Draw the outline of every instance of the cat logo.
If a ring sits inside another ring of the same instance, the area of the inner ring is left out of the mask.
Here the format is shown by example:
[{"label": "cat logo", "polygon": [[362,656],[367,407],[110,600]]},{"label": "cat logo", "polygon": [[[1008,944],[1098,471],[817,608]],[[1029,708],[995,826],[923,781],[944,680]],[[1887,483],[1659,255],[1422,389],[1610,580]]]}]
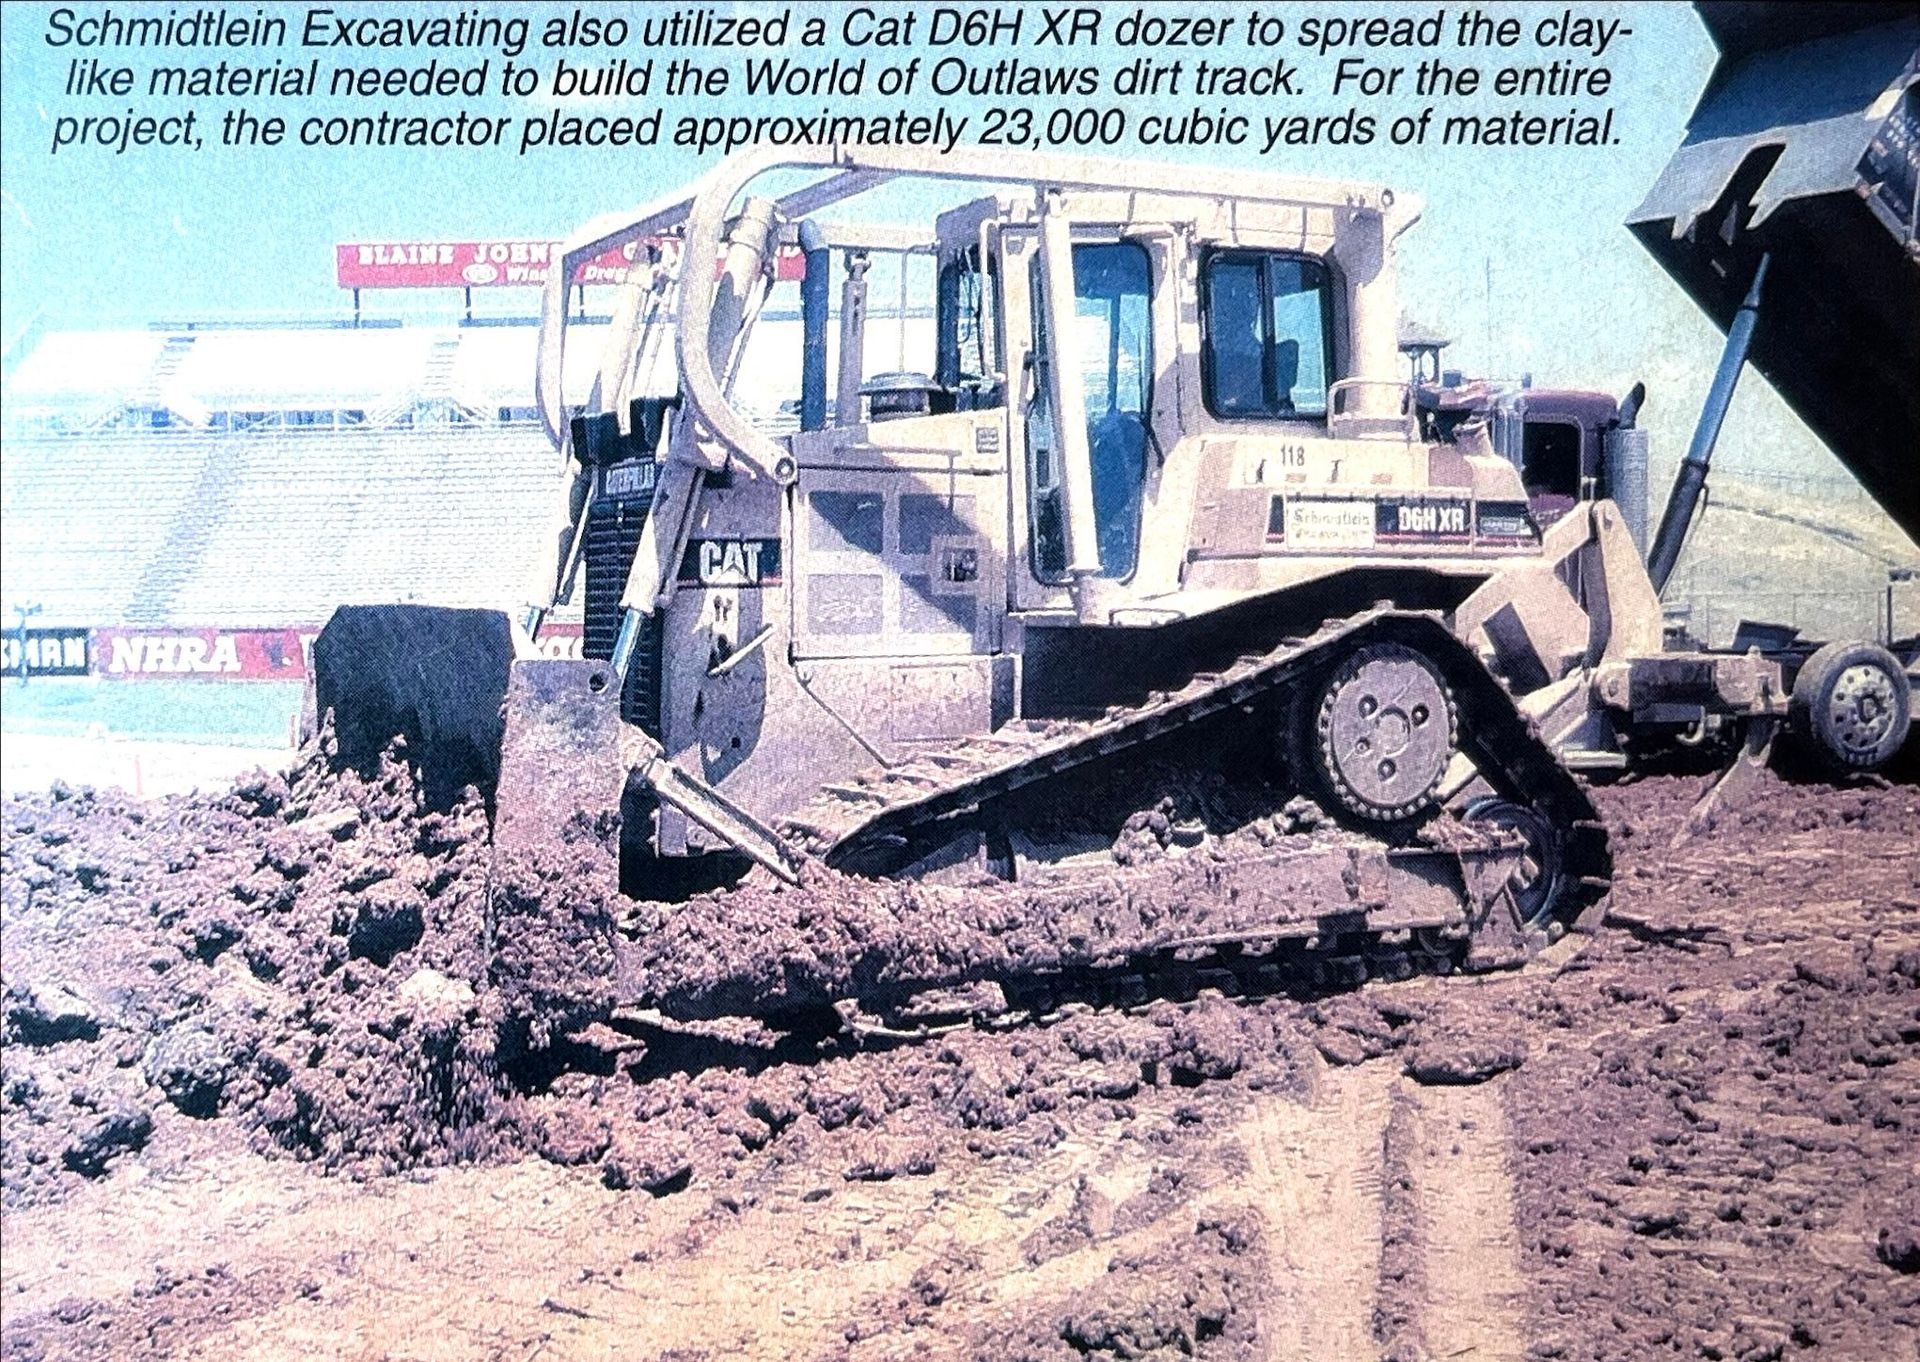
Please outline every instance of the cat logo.
[{"label": "cat logo", "polygon": [[651,494],[655,489],[658,466],[653,460],[638,460],[619,463],[606,469],[602,475],[602,494],[611,498],[623,498]]},{"label": "cat logo", "polygon": [[678,576],[681,583],[706,587],[757,588],[780,585],[780,543],[779,539],[741,538],[717,538],[690,540]]}]

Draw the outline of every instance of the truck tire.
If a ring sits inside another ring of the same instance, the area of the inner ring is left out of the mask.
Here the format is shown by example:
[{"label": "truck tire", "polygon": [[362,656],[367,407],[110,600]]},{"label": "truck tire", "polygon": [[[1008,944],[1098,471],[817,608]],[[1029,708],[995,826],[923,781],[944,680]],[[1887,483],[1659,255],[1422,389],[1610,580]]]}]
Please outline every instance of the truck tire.
[{"label": "truck tire", "polygon": [[1794,682],[1789,712],[1795,733],[1814,758],[1834,773],[1849,774],[1875,771],[1888,763],[1904,744],[1910,725],[1911,692],[1903,666],[1886,649],[1866,642],[1834,642],[1815,651],[1802,666]]}]

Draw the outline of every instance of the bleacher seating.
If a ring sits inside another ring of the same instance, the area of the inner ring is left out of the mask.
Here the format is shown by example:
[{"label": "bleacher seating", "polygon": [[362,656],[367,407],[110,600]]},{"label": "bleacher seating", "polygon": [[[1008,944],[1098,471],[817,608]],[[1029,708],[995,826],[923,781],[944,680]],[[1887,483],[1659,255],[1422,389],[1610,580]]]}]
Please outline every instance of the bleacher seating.
[{"label": "bleacher seating", "polygon": [[[47,331],[7,360],[0,468],[0,607],[39,606],[35,625],[221,627],[317,625],[341,602],[401,601],[514,608],[525,602],[558,505],[560,464],[533,417],[537,327],[485,318],[473,325],[233,324],[206,322],[144,330]],[[793,429],[802,344],[797,314],[770,309],[755,329],[733,397],[750,419],[773,432]],[[575,408],[589,401],[608,328],[585,320],[569,329],[564,400]],[[672,334],[664,334],[641,390],[668,394],[676,384]],[[891,322],[868,345],[868,373],[901,366]],[[908,325],[909,364],[931,365],[931,318],[916,314]]]},{"label": "bleacher seating", "polygon": [[84,436],[29,436],[6,440],[3,555],[7,600],[39,604],[42,623],[261,626],[319,623],[343,601],[413,600],[446,604],[512,606],[522,602],[556,495],[557,459],[537,428],[522,424],[385,431],[361,428],[136,434],[108,430]]},{"label": "bleacher seating", "polygon": [[[341,602],[387,600],[509,607],[523,604],[557,498],[558,461],[531,414],[534,327],[196,327],[173,330],[51,333],[37,338],[7,373],[0,485],[0,566],[6,606],[37,605],[36,625],[285,627],[320,623]],[[568,358],[567,397],[579,403],[590,389],[596,347],[587,343]]]},{"label": "bleacher seating", "polygon": [[8,604],[39,604],[42,623],[79,625],[162,622],[137,617],[132,607],[144,571],[159,558],[171,528],[192,498],[212,449],[207,438],[115,431],[108,437],[89,435],[8,435],[0,463],[0,514],[6,530],[0,536],[0,585]]},{"label": "bleacher seating", "polygon": [[[515,607],[524,603],[540,538],[555,509],[557,459],[536,429],[453,426],[409,431],[319,432],[235,444],[229,493],[207,511],[200,552],[184,567],[170,607],[175,618],[232,618],[241,597],[251,619],[321,621],[334,604],[350,601],[417,601],[434,604]],[[235,581],[255,577],[237,594]]]}]

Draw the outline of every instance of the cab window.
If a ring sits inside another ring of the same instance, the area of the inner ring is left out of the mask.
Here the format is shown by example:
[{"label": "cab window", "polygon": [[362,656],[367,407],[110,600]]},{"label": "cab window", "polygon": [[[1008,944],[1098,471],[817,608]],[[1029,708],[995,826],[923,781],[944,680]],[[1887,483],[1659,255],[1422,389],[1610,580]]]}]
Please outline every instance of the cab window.
[{"label": "cab window", "polygon": [[1525,423],[1522,464],[1523,481],[1530,496],[1547,495],[1575,499],[1579,495],[1582,477],[1582,429],[1571,421],[1529,421]]},{"label": "cab window", "polygon": [[998,379],[1000,363],[997,348],[995,309],[995,283],[990,270],[982,272],[977,245],[946,261],[939,275],[938,306],[939,349],[937,379],[942,387],[956,396],[959,408],[976,409],[1000,405],[1003,400]]},{"label": "cab window", "polygon": [[[1074,245],[1072,252],[1075,304],[1071,342],[1083,377],[1099,576],[1117,579],[1130,578],[1137,563],[1142,500],[1146,478],[1153,369],[1151,342],[1151,270],[1147,251],[1135,242]],[[1053,323],[1046,315],[1040,263],[1036,255],[1030,273],[1035,339],[1035,398],[1027,418],[1031,542],[1034,573],[1042,582],[1065,580],[1066,550],[1059,453],[1049,406],[1056,357],[1049,337]]]},{"label": "cab window", "polygon": [[1326,267],[1319,260],[1282,253],[1232,250],[1213,252],[1203,266],[1203,386],[1207,407],[1216,418],[1319,419],[1327,414],[1327,393],[1332,369],[1332,284]]},{"label": "cab window", "polygon": [[1535,520],[1543,526],[1554,522],[1576,505],[1580,497],[1583,478],[1583,433],[1580,426],[1568,421],[1546,420],[1527,420],[1524,425],[1521,467],[1522,479]]}]

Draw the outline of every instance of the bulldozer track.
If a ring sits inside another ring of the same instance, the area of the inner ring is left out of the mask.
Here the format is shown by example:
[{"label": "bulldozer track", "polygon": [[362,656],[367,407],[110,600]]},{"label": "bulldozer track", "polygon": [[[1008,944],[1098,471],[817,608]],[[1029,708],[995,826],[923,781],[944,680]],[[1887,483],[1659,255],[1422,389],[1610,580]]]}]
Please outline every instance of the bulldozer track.
[{"label": "bulldozer track", "polygon": [[[1384,849],[1350,833],[1284,836],[1266,847],[1212,845],[1101,873],[1070,873],[1045,884],[931,889],[970,906],[977,929],[952,918],[950,949],[875,936],[829,972],[785,968],[771,981],[752,965],[734,979],[693,971],[689,983],[647,983],[653,943],[644,917],[619,946],[624,997],[639,1008],[692,1025],[750,1016],[790,1030],[806,1030],[828,1010],[853,1009],[875,1034],[891,1028],[906,1034],[1004,1017],[1043,1018],[1072,1004],[1126,1008],[1158,1000],[1190,1000],[1210,991],[1225,996],[1316,995],[1368,980],[1520,964],[1533,945],[1521,932],[1481,930],[1506,902],[1472,873],[1513,869],[1521,853],[1506,834],[1469,832],[1453,846]],[[1004,936],[991,924],[1020,923]]]},{"label": "bulldozer track", "polygon": [[1564,924],[1605,893],[1610,883],[1611,861],[1605,829],[1588,795],[1515,707],[1509,694],[1435,615],[1378,606],[1240,659],[1217,671],[1198,672],[1176,690],[1157,692],[1141,705],[1116,708],[1096,719],[1023,722],[836,783],[781,821],[781,831],[832,866],[847,868],[890,843],[903,846],[909,834],[974,815],[991,802],[1125,749],[1137,747],[1223,711],[1271,699],[1362,646],[1396,642],[1434,661],[1458,706],[1460,745],[1483,777],[1502,797],[1536,810],[1559,835],[1564,888],[1553,915]]},{"label": "bulldozer track", "polygon": [[1260,941],[1198,941],[1165,947],[1139,956],[1118,967],[1025,977],[1003,986],[1009,1000],[1025,1016],[1044,1020],[1063,1015],[1073,1007],[1120,1008],[1143,1006],[1152,1001],[1192,1002],[1207,994],[1247,1000],[1284,996],[1313,997],[1373,980],[1397,982],[1423,975],[1448,975],[1462,968],[1468,933],[1462,932],[1357,932],[1326,937],[1294,937]]},{"label": "bulldozer track", "polygon": [[[1074,1006],[1123,1009],[1214,994],[1232,997],[1317,996],[1379,980],[1521,966],[1559,936],[1610,887],[1607,833],[1585,789],[1560,765],[1500,684],[1435,615],[1380,607],[1337,621],[1098,718],[1022,723],[826,786],[777,829],[831,868],[873,878],[958,868],[965,886],[930,884],[927,892],[956,895],[951,939],[867,937],[845,960],[799,968],[754,961],[736,971],[652,974],[653,941],[625,940],[619,974],[631,1024],[667,1030],[747,1017],[789,1034],[846,1033],[878,1043],[913,1040],[956,1027],[1040,1023]],[[1299,831],[1272,824],[1169,843],[1128,864],[1091,849],[1060,862],[1011,863],[1012,875],[935,853],[965,838],[975,854],[991,852],[990,830],[1034,813],[993,802],[1059,780],[1064,809],[1087,803],[1092,761],[1136,749],[1229,710],[1284,731],[1290,694],[1360,650],[1384,644],[1416,650],[1438,670],[1458,711],[1458,739],[1478,778],[1452,781],[1447,805],[1420,824]],[[1558,892],[1543,917],[1523,908],[1516,885],[1537,845],[1507,826],[1456,813],[1478,807],[1489,795],[1535,813],[1553,838]],[[696,958],[707,949],[697,925],[685,927]]]},{"label": "bulldozer track", "polygon": [[1158,1003],[1185,1006],[1212,995],[1251,1003],[1270,998],[1310,999],[1370,982],[1402,982],[1418,977],[1442,977],[1469,970],[1470,933],[1464,928],[1306,935],[1225,941],[1196,938],[1133,954],[1113,965],[1037,972],[996,978],[987,992],[949,984],[933,989],[857,989],[836,1008],[769,1012],[756,1038],[715,1046],[715,1019],[690,1020],[671,1017],[651,1008],[618,1008],[611,1020],[618,1031],[646,1040],[646,1061],[638,1073],[693,1072],[718,1064],[752,1064],[751,1057],[817,1060],[847,1050],[916,1044],[961,1028],[1009,1029],[1052,1025],[1090,1011],[1128,1011]]}]

